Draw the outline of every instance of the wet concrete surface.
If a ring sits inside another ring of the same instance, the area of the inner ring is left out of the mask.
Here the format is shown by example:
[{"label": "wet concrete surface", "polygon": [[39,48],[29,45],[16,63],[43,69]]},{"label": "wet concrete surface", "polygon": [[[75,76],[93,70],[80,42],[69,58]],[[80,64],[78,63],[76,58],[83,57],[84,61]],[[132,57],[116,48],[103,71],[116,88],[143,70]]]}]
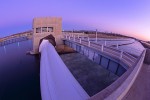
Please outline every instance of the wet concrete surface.
[{"label": "wet concrete surface", "polygon": [[116,80],[119,77],[105,69],[101,66],[90,60],[85,56],[81,54],[77,53],[72,53],[68,54],[60,55],[62,59],[71,72],[80,84],[89,95],[92,96],[97,93],[99,92],[108,86]]}]

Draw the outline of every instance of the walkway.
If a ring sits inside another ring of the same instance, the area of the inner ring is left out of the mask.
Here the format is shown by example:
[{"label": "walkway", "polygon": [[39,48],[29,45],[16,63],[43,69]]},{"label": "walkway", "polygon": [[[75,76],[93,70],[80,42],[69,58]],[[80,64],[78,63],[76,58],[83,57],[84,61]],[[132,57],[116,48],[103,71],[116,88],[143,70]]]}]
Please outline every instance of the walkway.
[{"label": "walkway", "polygon": [[86,92],[87,92],[89,96],[92,96],[101,91],[118,79],[118,76],[116,75],[99,65],[95,62],[91,60],[86,56],[79,53],[68,53],[70,54],[66,54],[60,55],[62,59],[70,71]]},{"label": "walkway", "polygon": [[142,68],[138,76],[133,85],[126,96],[125,96],[124,100],[150,100],[150,65],[144,64],[143,64]]}]

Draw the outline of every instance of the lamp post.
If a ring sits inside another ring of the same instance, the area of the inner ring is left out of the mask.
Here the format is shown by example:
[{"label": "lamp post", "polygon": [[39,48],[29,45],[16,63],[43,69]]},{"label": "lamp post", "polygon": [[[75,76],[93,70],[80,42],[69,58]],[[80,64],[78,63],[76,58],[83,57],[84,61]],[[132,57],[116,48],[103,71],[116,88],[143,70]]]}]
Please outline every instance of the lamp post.
[{"label": "lamp post", "polygon": [[97,41],[97,28],[96,30],[96,43]]}]

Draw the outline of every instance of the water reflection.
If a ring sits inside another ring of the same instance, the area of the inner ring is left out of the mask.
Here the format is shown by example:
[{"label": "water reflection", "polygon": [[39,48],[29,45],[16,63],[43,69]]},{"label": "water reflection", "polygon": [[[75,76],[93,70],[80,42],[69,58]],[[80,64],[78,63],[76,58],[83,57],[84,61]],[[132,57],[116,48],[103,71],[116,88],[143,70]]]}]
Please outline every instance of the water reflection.
[{"label": "water reflection", "polygon": [[40,57],[36,56],[27,55],[26,52],[31,50],[32,48],[32,43],[31,39],[26,41],[10,44],[5,46],[1,46],[0,49],[0,100],[41,100],[40,93],[40,89],[39,74],[39,70],[40,66],[39,62],[39,58]]}]

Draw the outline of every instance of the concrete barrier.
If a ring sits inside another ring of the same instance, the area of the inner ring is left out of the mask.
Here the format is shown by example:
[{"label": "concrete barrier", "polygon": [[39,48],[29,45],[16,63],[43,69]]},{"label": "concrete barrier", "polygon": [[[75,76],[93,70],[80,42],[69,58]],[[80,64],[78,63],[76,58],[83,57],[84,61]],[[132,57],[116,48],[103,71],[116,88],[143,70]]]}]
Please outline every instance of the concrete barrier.
[{"label": "concrete barrier", "polygon": [[[141,55],[137,58],[132,57],[130,55],[129,57],[127,56],[129,59],[120,59],[118,63],[123,61],[124,60],[126,61],[130,60],[134,62],[132,63],[129,62],[130,65],[131,63],[131,66],[127,68],[127,71],[113,83],[109,86],[95,95],[90,98],[89,100],[104,100],[102,99],[111,100],[119,100],[123,99],[125,95],[126,95],[133,84],[139,73],[143,64],[143,63],[145,56],[146,50],[144,49]],[[101,46],[99,45],[94,45],[93,43],[93,46],[94,48],[89,47],[87,43],[89,42],[86,42],[86,44],[84,39],[82,42],[82,44],[77,42],[76,44],[74,41],[69,40],[67,41],[66,39],[65,43],[66,42],[65,44],[75,49],[75,47],[71,45],[73,44],[80,45],[81,47],[81,51],[83,51],[83,54],[89,56],[87,57],[92,58],[92,57],[88,55],[91,54],[93,55],[93,53],[88,53],[94,50],[95,51],[94,55],[96,52],[97,51],[101,53],[102,56],[105,50],[106,51],[110,51],[108,52],[107,52],[109,55],[105,58],[110,58],[111,56],[111,59],[115,57],[116,55],[116,60],[120,55],[117,55],[119,54],[114,51],[118,51],[116,50],[112,50],[113,52],[112,51],[111,53],[111,48],[105,47],[105,49],[101,51]],[[105,62],[104,62],[105,64],[109,62],[109,64],[106,65],[108,66],[111,62],[106,59],[102,57]],[[112,71],[112,69],[108,69],[113,72],[114,72],[115,66]],[[113,53],[115,54],[115,56],[110,55]],[[125,55],[122,55],[124,56],[127,54],[121,53]],[[117,64],[113,63],[111,64],[115,65]],[[127,61],[125,64],[129,64],[128,63]],[[97,46],[98,46],[98,48],[94,47]],[[136,59],[133,61],[133,58]],[[101,64],[104,66],[107,66],[105,65]],[[118,52],[120,52],[119,50]],[[106,53],[105,54],[106,57]],[[124,57],[120,57],[122,58]],[[102,60],[101,62],[103,62]],[[91,44],[92,46],[92,43]]]},{"label": "concrete barrier", "polygon": [[150,65],[150,49],[147,48],[146,51],[145,60],[144,58],[144,63],[145,63]]},{"label": "concrete barrier", "polygon": [[106,54],[101,52],[101,51],[96,50],[87,46],[81,45],[74,42],[68,41],[63,42],[66,43],[64,44],[72,48],[76,51],[86,56],[91,60],[102,66],[104,68],[115,74],[115,75],[120,76],[125,73],[128,68],[129,67],[125,65],[127,64],[125,64],[120,60],[114,58]]},{"label": "concrete barrier", "polygon": [[136,64],[135,67],[129,68],[126,73],[123,74],[119,79],[109,86],[100,92],[90,98],[89,100],[104,100],[102,99],[109,100],[122,100],[129,90],[133,84],[140,71],[144,60],[145,54],[145,49],[144,51],[140,57],[139,58],[139,59]]}]

